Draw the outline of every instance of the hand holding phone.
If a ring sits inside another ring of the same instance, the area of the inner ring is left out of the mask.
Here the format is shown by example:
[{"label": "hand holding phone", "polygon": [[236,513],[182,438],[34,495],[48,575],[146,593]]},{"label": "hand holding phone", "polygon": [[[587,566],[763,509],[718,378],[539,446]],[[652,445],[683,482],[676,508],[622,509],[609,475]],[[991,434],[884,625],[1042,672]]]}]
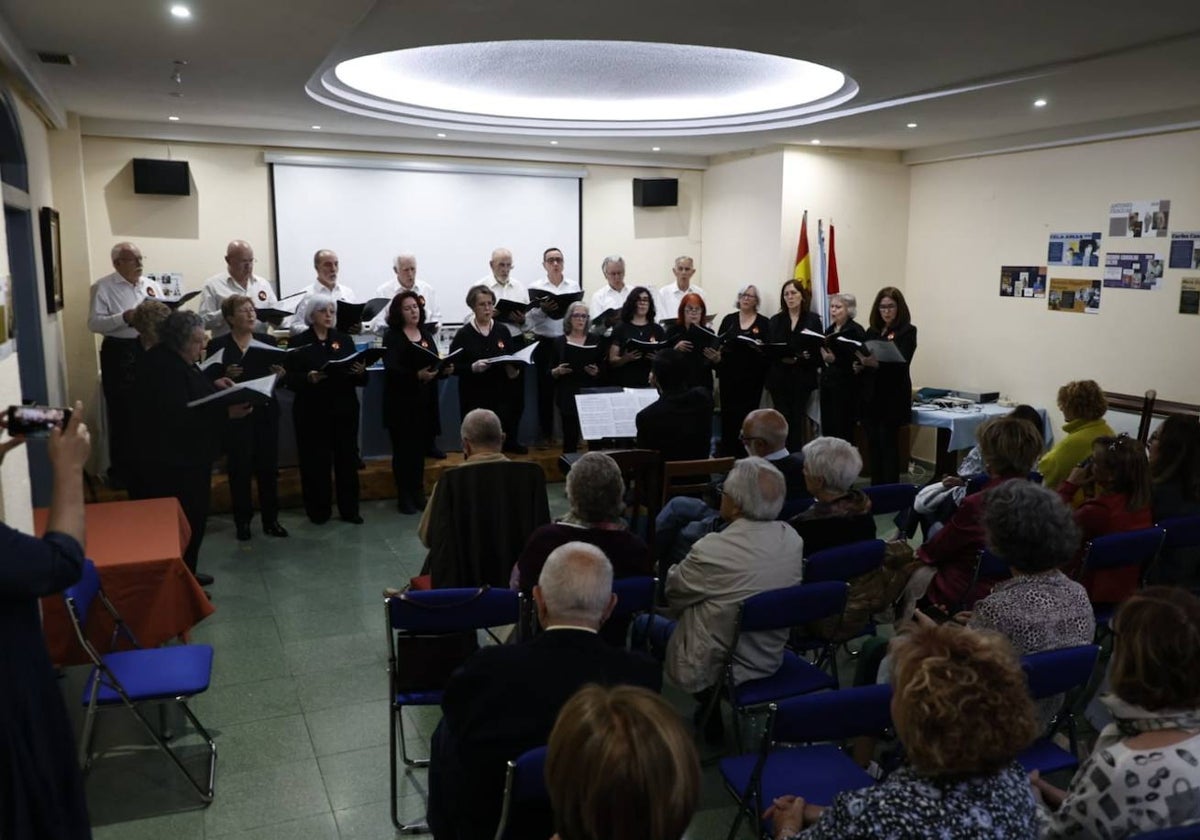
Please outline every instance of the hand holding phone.
[{"label": "hand holding phone", "polygon": [[9,434],[14,437],[39,438],[47,438],[53,428],[65,429],[72,415],[72,409],[44,406],[10,406],[7,411],[7,427]]}]

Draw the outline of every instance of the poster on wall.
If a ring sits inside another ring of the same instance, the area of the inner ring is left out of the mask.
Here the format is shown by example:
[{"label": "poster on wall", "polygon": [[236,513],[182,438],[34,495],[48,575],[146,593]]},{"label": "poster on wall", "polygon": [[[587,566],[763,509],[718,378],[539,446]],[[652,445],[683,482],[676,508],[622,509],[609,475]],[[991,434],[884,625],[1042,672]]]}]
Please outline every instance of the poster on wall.
[{"label": "poster on wall", "polygon": [[1047,270],[1046,266],[1002,266],[1000,274],[1000,297],[1020,297],[1033,298],[1045,296]]},{"label": "poster on wall", "polygon": [[1154,254],[1107,253],[1105,257],[1105,266],[1103,278],[1103,286],[1111,288],[1153,290],[1161,288],[1162,284],[1163,261]]},{"label": "poster on wall", "polygon": [[1057,278],[1051,278],[1049,282],[1048,309],[1052,311],[1094,314],[1098,314],[1101,296],[1101,280],[1084,280]]},{"label": "poster on wall", "polygon": [[1050,233],[1047,258],[1048,265],[1086,267],[1097,267],[1099,263],[1099,256],[1101,237],[1101,232],[1089,233]]},{"label": "poster on wall", "polygon": [[1171,237],[1168,268],[1174,268],[1195,269],[1200,268],[1200,232],[1174,232]]},{"label": "poster on wall", "polygon": [[1200,314],[1200,277],[1183,277],[1181,286],[1179,310],[1180,314]]},{"label": "poster on wall", "polygon": [[1169,216],[1171,201],[1166,199],[1118,202],[1110,205],[1108,236],[1113,237],[1166,237],[1168,233]]}]

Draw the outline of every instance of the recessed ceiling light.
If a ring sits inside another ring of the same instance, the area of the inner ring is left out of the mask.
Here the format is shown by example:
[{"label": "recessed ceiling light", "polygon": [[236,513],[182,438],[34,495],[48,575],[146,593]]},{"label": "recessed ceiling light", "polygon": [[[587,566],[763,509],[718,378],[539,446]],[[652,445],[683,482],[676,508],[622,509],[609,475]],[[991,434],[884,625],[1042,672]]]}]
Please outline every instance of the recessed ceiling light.
[{"label": "recessed ceiling light", "polygon": [[441,138],[445,138],[448,136],[444,133],[437,133],[436,137]]},{"label": "recessed ceiling light", "polygon": [[819,139],[814,138],[809,142],[813,145],[819,145],[821,144],[821,140]]},{"label": "recessed ceiling light", "polygon": [[321,125],[317,125],[313,124],[315,125],[311,125],[311,129],[314,130],[321,130]]},{"label": "recessed ceiling light", "polygon": [[914,122],[911,122],[907,123],[906,127],[910,129],[913,129],[918,127],[918,123]]},{"label": "recessed ceiling light", "polygon": [[168,117],[169,122],[170,121],[179,121],[180,119],[178,116],[172,115]]},{"label": "recessed ceiling light", "polygon": [[170,14],[179,19],[191,19],[191,11],[186,5],[180,4],[175,4],[170,7]]},{"label": "recessed ceiling light", "polygon": [[655,147],[652,147],[652,151],[656,152],[661,151],[661,147],[657,146],[653,146]]},{"label": "recessed ceiling light", "polygon": [[548,142],[550,142],[550,145],[558,145],[559,143],[560,142],[556,140],[552,140]]},{"label": "recessed ceiling light", "polygon": [[1046,99],[1040,98],[1034,101],[1033,106],[1039,108],[1044,107],[1048,104]]}]

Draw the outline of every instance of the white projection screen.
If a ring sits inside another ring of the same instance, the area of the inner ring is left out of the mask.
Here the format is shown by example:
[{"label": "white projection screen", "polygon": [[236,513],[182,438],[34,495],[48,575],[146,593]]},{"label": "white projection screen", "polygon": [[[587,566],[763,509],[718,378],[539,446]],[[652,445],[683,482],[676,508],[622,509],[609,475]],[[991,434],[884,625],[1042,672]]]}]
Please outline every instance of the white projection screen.
[{"label": "white projection screen", "polygon": [[280,294],[287,297],[314,282],[313,252],[326,247],[337,252],[340,263],[339,281],[352,288],[361,302],[372,298],[378,285],[394,277],[391,264],[396,254],[409,252],[417,256],[418,278],[436,287],[443,323],[460,322],[467,317],[466,290],[490,273],[488,262],[493,248],[506,247],[514,253],[514,277],[527,284],[544,276],[541,255],[548,246],[564,249],[567,276],[579,279],[581,220],[579,170],[548,170],[543,174],[515,174],[499,169],[415,171],[391,168],[365,168],[361,163],[293,164],[267,157],[272,169],[275,238]]}]

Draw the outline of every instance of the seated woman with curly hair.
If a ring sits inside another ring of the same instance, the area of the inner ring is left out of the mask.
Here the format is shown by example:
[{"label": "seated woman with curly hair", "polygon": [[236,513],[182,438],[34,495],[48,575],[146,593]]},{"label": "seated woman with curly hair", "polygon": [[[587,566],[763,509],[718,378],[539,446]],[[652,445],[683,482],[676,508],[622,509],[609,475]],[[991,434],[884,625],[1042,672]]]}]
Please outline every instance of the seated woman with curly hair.
[{"label": "seated woman with curly hair", "polygon": [[1071,381],[1060,388],[1057,395],[1057,404],[1064,417],[1063,431],[1067,434],[1042,457],[1037,466],[1037,470],[1042,473],[1044,485],[1055,490],[1076,465],[1091,454],[1091,444],[1097,437],[1114,435],[1114,430],[1102,419],[1109,406],[1099,385],[1093,380]]},{"label": "seated woman with curly hair", "polygon": [[944,838],[1034,838],[1038,832],[1037,809],[1025,771],[1014,759],[1037,735],[1036,717],[1019,662],[1007,640],[997,634],[976,632],[950,624],[921,627],[893,641],[894,689],[891,711],[896,732],[906,748],[909,764],[876,786],[839,794],[827,809],[807,804],[798,797],[786,796],[776,799],[766,815],[774,821],[775,840],[835,838],[929,840]]}]

